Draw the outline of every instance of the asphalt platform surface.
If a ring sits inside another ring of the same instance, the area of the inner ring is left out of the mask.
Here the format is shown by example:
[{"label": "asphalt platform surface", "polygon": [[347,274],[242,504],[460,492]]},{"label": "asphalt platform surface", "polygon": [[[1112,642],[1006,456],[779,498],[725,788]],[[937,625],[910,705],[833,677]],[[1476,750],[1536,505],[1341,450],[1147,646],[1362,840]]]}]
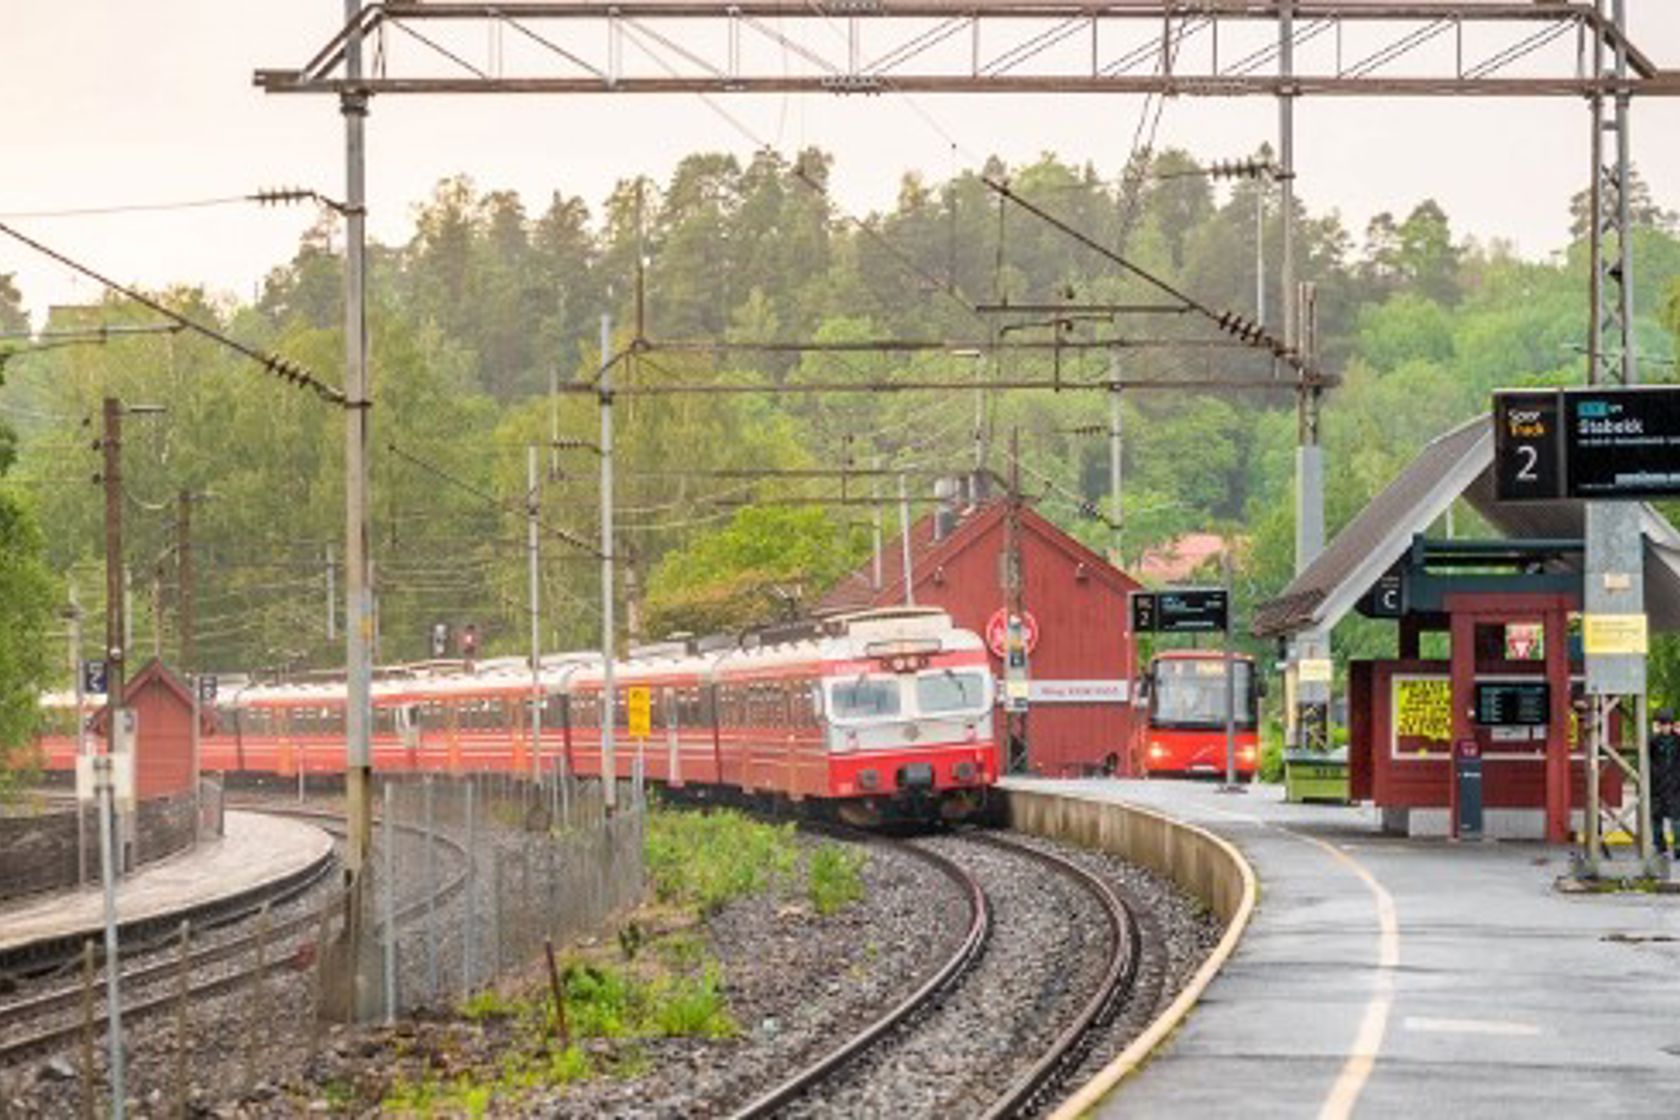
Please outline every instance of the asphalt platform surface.
[{"label": "asphalt platform surface", "polygon": [[1098,1112],[1103,1117],[1641,1117],[1680,1118],[1680,895],[1563,893],[1554,884],[1569,868],[1568,849],[1532,843],[1413,840],[1384,836],[1370,808],[1289,805],[1277,786],[1222,793],[1211,783],[1113,780],[1019,782],[1025,788],[1062,790],[1072,797],[1124,800],[1203,826],[1237,845],[1253,865],[1260,883],[1259,905],[1245,939],[1179,1031]]}]

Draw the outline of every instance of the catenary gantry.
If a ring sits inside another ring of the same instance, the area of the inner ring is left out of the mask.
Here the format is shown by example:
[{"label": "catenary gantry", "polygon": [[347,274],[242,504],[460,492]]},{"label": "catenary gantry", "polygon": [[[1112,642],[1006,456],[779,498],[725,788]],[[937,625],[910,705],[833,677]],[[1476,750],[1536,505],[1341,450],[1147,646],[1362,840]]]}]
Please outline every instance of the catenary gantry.
[{"label": "catenary gantry", "polygon": [[[894,92],[1145,93],[1192,96],[1286,95],[1501,96],[1680,95],[1680,69],[1659,65],[1592,4],[1572,0],[1339,0],[1285,4],[1247,0],[1109,0],[1097,4],[1056,0],[844,0],[835,3],[683,0],[542,0],[483,3],[394,1],[368,6],[301,68],[258,70],[254,81],[267,92],[464,93],[641,93],[724,92],[865,94]],[[1627,51],[1628,76],[1605,75],[1589,64],[1595,42]],[[347,78],[344,55],[355,29],[371,53],[369,73]],[[1292,19],[1293,68],[1282,66],[1277,24],[1285,8]]]}]

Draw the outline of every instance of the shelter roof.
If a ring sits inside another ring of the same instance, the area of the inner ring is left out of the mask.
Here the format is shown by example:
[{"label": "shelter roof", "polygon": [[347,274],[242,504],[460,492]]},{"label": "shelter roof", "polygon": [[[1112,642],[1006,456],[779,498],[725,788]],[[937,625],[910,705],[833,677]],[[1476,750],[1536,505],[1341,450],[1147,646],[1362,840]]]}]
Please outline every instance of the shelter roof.
[{"label": "shelter roof", "polygon": [[[1493,475],[1494,435],[1491,415],[1485,413],[1437,437],[1335,537],[1328,547],[1278,596],[1256,608],[1252,632],[1261,637],[1278,637],[1310,629],[1330,629],[1406,552],[1414,538],[1444,514],[1456,499],[1462,498],[1498,532],[1514,540],[1577,539],[1584,537],[1585,503],[1580,501],[1506,502],[1496,500]],[[1653,629],[1680,630],[1680,532],[1651,506],[1641,503],[1645,551],[1645,597]]]}]

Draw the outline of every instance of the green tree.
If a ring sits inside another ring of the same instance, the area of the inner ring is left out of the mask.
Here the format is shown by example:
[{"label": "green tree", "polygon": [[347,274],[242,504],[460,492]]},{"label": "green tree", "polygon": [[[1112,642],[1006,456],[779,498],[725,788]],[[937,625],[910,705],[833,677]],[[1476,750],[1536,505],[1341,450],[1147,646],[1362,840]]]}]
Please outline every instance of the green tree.
[{"label": "green tree", "polygon": [[[7,623],[0,631],[0,803],[11,798],[34,770],[33,734],[37,723],[39,697],[49,678],[47,636],[57,598],[55,583],[43,561],[41,536],[34,517],[23,499],[6,488],[0,488],[0,611]],[[16,460],[16,440],[10,429],[0,425],[0,478],[9,473]]]}]

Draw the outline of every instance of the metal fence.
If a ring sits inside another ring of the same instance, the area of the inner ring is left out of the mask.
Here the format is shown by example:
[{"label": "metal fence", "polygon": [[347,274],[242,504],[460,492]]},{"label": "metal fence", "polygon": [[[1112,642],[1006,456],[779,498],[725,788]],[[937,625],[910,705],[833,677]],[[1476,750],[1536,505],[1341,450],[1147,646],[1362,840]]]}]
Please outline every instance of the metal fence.
[{"label": "metal fence", "polygon": [[607,815],[601,783],[554,776],[539,782],[502,775],[430,776],[386,781],[381,791],[381,819],[372,871],[375,919],[369,932],[382,967],[382,1004],[390,1017],[450,1003],[534,963],[547,938],[559,944],[602,930],[612,915],[635,905],[643,895],[645,807],[638,782],[623,783],[616,814]]}]

